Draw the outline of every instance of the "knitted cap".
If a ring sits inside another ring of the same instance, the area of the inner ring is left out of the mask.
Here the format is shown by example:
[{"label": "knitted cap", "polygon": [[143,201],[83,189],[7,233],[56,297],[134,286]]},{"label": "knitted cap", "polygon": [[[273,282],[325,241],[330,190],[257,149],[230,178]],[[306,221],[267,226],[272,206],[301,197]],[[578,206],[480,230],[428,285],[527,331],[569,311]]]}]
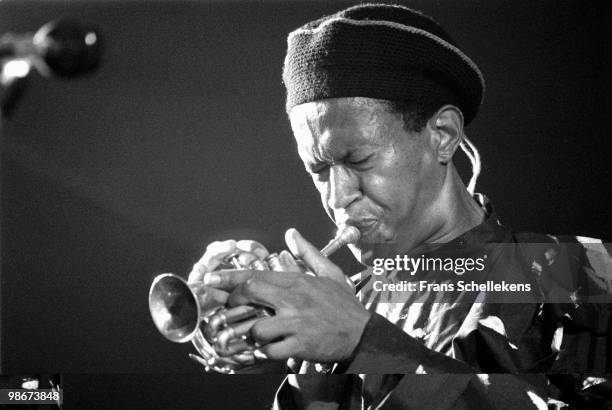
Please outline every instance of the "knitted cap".
[{"label": "knitted cap", "polygon": [[459,49],[447,33],[431,18],[404,6],[379,4],[365,4],[352,7],[308,23],[289,34],[287,55],[284,62],[283,80],[287,90],[286,112],[297,105],[326,98],[351,97],[364,97],[400,101],[420,101],[433,95],[447,99],[449,103],[456,103],[463,112],[466,125],[475,117],[484,96],[484,79],[476,64]]}]

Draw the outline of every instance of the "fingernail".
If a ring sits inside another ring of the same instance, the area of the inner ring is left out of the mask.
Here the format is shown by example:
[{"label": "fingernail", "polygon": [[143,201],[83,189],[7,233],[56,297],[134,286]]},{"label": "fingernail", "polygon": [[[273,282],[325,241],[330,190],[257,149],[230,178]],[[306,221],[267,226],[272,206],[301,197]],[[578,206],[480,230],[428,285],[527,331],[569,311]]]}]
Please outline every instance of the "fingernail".
[{"label": "fingernail", "polygon": [[196,284],[201,282],[201,280],[200,280],[191,274],[190,274],[188,278],[188,284]]},{"label": "fingernail", "polygon": [[255,357],[256,358],[260,360],[267,360],[268,358],[268,356],[259,349],[255,349],[253,352],[253,353]]},{"label": "fingernail", "polygon": [[295,260],[294,258],[289,251],[285,250],[284,250],[280,252],[279,257],[284,266],[290,266],[295,265]]},{"label": "fingernail", "polygon": [[201,282],[202,278],[205,274],[205,268],[204,266],[200,264],[196,264],[190,273],[188,277],[188,283],[194,283]]},{"label": "fingernail", "polygon": [[210,286],[212,287],[217,286],[221,284],[221,276],[215,273],[206,273],[203,279],[203,282],[205,286]]},{"label": "fingernail", "polygon": [[286,231],[285,236],[285,240],[287,245],[290,250],[294,255],[297,254],[298,249],[296,241],[296,238],[298,238],[300,234],[299,233],[295,228],[291,228]]}]

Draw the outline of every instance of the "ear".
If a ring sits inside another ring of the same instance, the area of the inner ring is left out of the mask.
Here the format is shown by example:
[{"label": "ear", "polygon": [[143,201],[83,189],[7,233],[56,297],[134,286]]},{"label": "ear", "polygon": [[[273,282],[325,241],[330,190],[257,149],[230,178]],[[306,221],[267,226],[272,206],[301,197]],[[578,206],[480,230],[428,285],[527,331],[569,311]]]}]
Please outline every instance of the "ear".
[{"label": "ear", "polygon": [[464,121],[462,112],[456,106],[450,105],[444,105],[429,119],[428,124],[432,132],[432,136],[436,136],[435,140],[438,161],[443,164],[449,163],[460,144],[463,138],[463,125]]}]

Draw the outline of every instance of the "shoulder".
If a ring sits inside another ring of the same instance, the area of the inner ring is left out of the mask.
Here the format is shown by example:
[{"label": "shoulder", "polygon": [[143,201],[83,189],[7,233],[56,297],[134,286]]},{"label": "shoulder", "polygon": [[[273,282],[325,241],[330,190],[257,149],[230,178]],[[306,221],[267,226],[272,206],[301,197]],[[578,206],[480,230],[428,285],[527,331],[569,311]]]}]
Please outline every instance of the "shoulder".
[{"label": "shoulder", "polygon": [[610,243],[606,243],[599,239],[582,236],[541,234],[529,232],[521,232],[513,235],[527,264],[537,276],[548,275],[557,282],[571,282],[576,288],[587,286],[591,294],[596,291],[612,294],[612,248]]}]

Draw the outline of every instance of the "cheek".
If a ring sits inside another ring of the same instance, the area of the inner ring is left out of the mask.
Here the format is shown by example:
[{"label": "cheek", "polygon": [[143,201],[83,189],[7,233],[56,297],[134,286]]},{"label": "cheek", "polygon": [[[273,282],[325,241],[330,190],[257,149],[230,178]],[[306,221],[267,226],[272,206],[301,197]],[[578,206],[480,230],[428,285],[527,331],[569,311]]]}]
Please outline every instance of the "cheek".
[{"label": "cheek", "polygon": [[325,200],[327,196],[328,189],[327,188],[326,183],[318,181],[317,180],[313,178],[313,182],[315,187],[319,193],[321,198],[321,200]]},{"label": "cheek", "polygon": [[393,171],[392,178],[407,190],[410,191],[410,197],[413,198],[420,196],[433,188],[439,176],[439,169],[437,160],[434,154],[424,142],[420,139],[409,145],[408,150],[403,150],[403,156],[399,154],[395,156],[391,168]]},{"label": "cheek", "polygon": [[410,154],[415,151],[403,151],[403,156],[395,151],[382,162],[375,173],[364,177],[363,183],[367,190],[366,195],[375,202],[384,208],[387,221],[392,224],[407,217],[431,185],[432,173],[432,157],[419,149],[420,155]]},{"label": "cheek", "polygon": [[418,183],[420,174],[421,162],[421,158],[410,158],[406,153],[403,157],[398,153],[394,152],[388,158],[381,162],[379,167],[377,167],[377,172],[368,176],[364,183],[376,197],[389,205],[405,204],[406,200],[412,197]]},{"label": "cheek", "polygon": [[327,183],[318,181],[315,179],[313,179],[314,184],[320,196],[321,203],[324,209],[329,216],[332,217],[332,212],[330,208],[328,206],[328,192],[329,192],[328,188]]},{"label": "cheek", "polygon": [[365,196],[378,207],[381,208],[382,216],[389,222],[401,218],[410,202],[414,189],[412,179],[407,177],[406,173],[396,172],[399,170],[388,170],[391,172],[379,173],[364,177],[362,182]]}]

